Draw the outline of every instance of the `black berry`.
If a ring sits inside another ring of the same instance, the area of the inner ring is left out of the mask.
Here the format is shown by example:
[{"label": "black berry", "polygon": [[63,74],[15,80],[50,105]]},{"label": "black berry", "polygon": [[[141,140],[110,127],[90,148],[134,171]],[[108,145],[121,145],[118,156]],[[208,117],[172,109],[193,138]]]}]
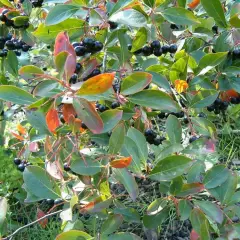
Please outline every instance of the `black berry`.
[{"label": "black berry", "polygon": [[177,52],[177,45],[176,44],[172,44],[173,45],[170,45],[169,50],[170,54],[171,52],[172,54]]},{"label": "black berry", "polygon": [[20,165],[21,163],[21,159],[17,158],[14,158],[14,164],[16,165]]},{"label": "black berry", "polygon": [[114,102],[111,104],[111,108],[114,109],[120,106],[119,102]]},{"label": "black berry", "polygon": [[77,74],[81,71],[82,67],[81,63],[76,63],[75,73]]},{"label": "black berry", "polygon": [[159,41],[157,40],[153,41],[151,44],[151,48],[155,50],[156,49],[160,49],[161,47],[161,45]]},{"label": "black berry", "polygon": [[5,44],[8,49],[10,50],[14,50],[15,49],[15,45],[12,40],[7,40]]},{"label": "black berry", "polygon": [[64,170],[66,171],[70,171],[71,170],[69,165],[67,164],[69,163],[64,163]]},{"label": "black berry", "polygon": [[108,22],[110,26],[110,29],[113,30],[117,28],[118,26],[119,25],[115,22],[109,21]]},{"label": "black berry", "polygon": [[96,41],[94,45],[94,50],[97,51],[101,51],[103,49],[103,45],[100,41]]},{"label": "black berry", "polygon": [[54,200],[54,205],[58,205],[64,202],[61,198],[57,198],[59,199]]},{"label": "black berry", "polygon": [[170,47],[166,45],[162,46],[161,50],[162,48],[162,53],[165,54],[169,52],[170,52]]},{"label": "black berry", "polygon": [[107,107],[104,105],[100,105],[98,109],[100,112],[103,112],[107,110]]},{"label": "black berry", "polygon": [[18,165],[17,169],[22,172],[25,170],[25,165],[22,163]]},{"label": "black berry", "polygon": [[150,56],[153,52],[152,48],[148,46],[144,46],[142,49],[142,52],[144,56]]},{"label": "black berry", "polygon": [[83,46],[78,46],[74,48],[75,52],[77,56],[84,56],[86,53],[87,49]]},{"label": "black berry", "polygon": [[75,84],[77,82],[78,76],[77,74],[73,74],[70,79],[69,82],[71,84]]},{"label": "black berry", "polygon": [[189,143],[191,143],[197,140],[199,138],[197,136],[193,136],[189,139]]},{"label": "black berry", "polygon": [[162,55],[162,53],[163,53],[161,48],[157,49],[155,49],[153,50],[153,54],[158,57]]}]

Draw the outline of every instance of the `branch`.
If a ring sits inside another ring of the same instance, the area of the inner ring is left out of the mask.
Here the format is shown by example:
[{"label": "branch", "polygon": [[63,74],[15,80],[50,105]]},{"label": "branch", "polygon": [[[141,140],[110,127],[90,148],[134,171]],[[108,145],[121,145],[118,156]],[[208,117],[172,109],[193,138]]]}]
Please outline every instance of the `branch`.
[{"label": "branch", "polygon": [[107,57],[107,53],[105,49],[104,53],[103,62],[103,73],[107,72],[106,71],[106,67]]},{"label": "branch", "polygon": [[10,235],[2,239],[3,240],[12,240],[14,236],[24,229],[25,228],[29,227],[51,216],[61,213],[64,210],[60,210],[55,212],[54,212],[46,215],[26,225],[17,229],[17,230]]}]

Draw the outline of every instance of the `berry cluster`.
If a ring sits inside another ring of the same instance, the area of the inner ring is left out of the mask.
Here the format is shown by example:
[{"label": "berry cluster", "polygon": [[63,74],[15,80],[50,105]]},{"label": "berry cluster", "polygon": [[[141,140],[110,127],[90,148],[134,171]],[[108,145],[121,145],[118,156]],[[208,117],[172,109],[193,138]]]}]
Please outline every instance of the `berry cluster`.
[{"label": "berry cluster", "polygon": [[158,115],[159,118],[162,119],[166,118],[170,115],[173,115],[177,117],[178,118],[183,118],[184,117],[184,113],[182,110],[181,112],[175,113],[174,112],[168,113],[162,112],[159,114]]},{"label": "berry cluster", "polygon": [[223,101],[219,98],[217,98],[213,104],[207,107],[207,110],[210,112],[215,112],[213,113],[218,114],[222,111],[222,112],[227,110],[228,106],[229,106],[228,102],[224,101]]},{"label": "berry cluster", "polygon": [[54,200],[52,199],[48,199],[44,200],[46,204],[50,206],[51,207],[55,206],[53,205],[58,205],[63,203],[64,201],[61,199],[59,198]]},{"label": "berry cluster", "polygon": [[26,166],[33,165],[25,160],[21,160],[20,158],[14,158],[14,161],[13,161],[15,165],[16,165],[18,170],[22,172],[24,171]]},{"label": "berry cluster", "polygon": [[[144,56],[151,56],[149,55],[153,54],[158,57],[162,55],[162,54],[171,53],[173,54],[176,53],[177,49],[177,45],[175,44],[161,46],[160,42],[157,39],[150,44],[150,46],[146,45],[142,48],[134,52],[134,54],[138,55],[141,54]],[[128,46],[128,47],[129,52],[132,48],[132,46],[130,43]]]},{"label": "berry cluster", "polygon": [[156,132],[155,132],[151,129],[147,129],[144,134],[148,143],[151,144],[155,144],[153,145],[160,146],[158,145],[162,144],[163,141],[167,139],[164,137],[158,136]]},{"label": "berry cluster", "polygon": [[99,112],[103,112],[109,109],[106,105],[101,104],[97,102],[96,104],[96,108]]},{"label": "berry cluster", "polygon": [[99,41],[95,41],[94,39],[90,38],[84,38],[83,41],[79,43],[77,42],[72,43],[72,45],[74,48],[75,52],[77,56],[83,56],[88,53],[93,54],[102,50],[103,48],[103,44]]},{"label": "berry cluster", "polygon": [[30,24],[28,23],[26,23],[21,26],[19,26],[15,25],[13,20],[8,18],[7,13],[10,11],[7,9],[5,9],[1,12],[0,17],[0,21],[4,22],[7,27],[13,27],[15,29],[26,29],[28,28]]},{"label": "berry cluster", "polygon": [[234,60],[239,59],[240,59],[240,49],[235,49],[234,51],[233,49],[232,55]]},{"label": "berry cluster", "polygon": [[28,45],[24,42],[23,41],[12,37],[12,34],[8,34],[6,37],[0,36],[0,57],[6,57],[7,55],[8,50],[13,50],[16,54],[17,56],[21,56],[21,51],[26,52],[30,50],[31,46]]}]

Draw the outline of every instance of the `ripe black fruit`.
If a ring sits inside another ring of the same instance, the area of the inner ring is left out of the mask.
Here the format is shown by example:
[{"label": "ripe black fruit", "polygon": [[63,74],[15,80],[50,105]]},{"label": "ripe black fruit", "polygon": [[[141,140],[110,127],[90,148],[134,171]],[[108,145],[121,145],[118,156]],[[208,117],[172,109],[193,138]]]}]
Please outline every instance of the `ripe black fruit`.
[{"label": "ripe black fruit", "polygon": [[137,55],[142,53],[142,49],[139,49],[133,53]]},{"label": "ripe black fruit", "polygon": [[153,41],[151,44],[151,48],[155,50],[156,49],[160,49],[161,47],[161,45],[159,41],[157,40]]},{"label": "ripe black fruit", "polygon": [[21,56],[21,52],[17,50],[14,50],[14,51],[16,55],[17,56]]},{"label": "ripe black fruit", "polygon": [[212,105],[211,105],[207,107],[207,110],[210,112],[214,111],[215,107]]},{"label": "ripe black fruit", "polygon": [[238,101],[236,97],[232,97],[231,96],[230,101],[232,104],[237,104],[238,102]]},{"label": "ripe black fruit", "polygon": [[100,75],[98,74],[102,74],[101,73],[100,69],[94,69],[92,73],[91,74],[92,78],[94,76]]},{"label": "ripe black fruit", "polygon": [[95,41],[91,38],[85,38],[83,41],[83,45],[88,49],[93,49],[95,44]]},{"label": "ripe black fruit", "polygon": [[191,143],[197,140],[199,138],[197,136],[193,136],[189,139],[189,143]]},{"label": "ripe black fruit", "polygon": [[170,47],[166,45],[162,46],[161,50],[162,48],[162,53],[165,54],[169,52],[170,51]]},{"label": "ripe black fruit", "polygon": [[78,46],[74,48],[75,52],[77,56],[84,56],[85,55],[87,51],[86,47],[82,46]]},{"label": "ripe black fruit", "polygon": [[155,146],[159,146],[162,142],[161,138],[159,136],[155,138],[154,137],[153,143]]},{"label": "ripe black fruit", "polygon": [[77,82],[78,76],[77,74],[73,74],[70,79],[69,82],[71,84],[75,84]]},{"label": "ripe black fruit", "polygon": [[29,45],[25,44],[22,46],[22,51],[24,52],[28,52],[31,47]]},{"label": "ripe black fruit", "polygon": [[153,49],[152,48],[148,46],[144,46],[142,49],[142,52],[144,56],[149,56],[153,53]]},{"label": "ripe black fruit", "polygon": [[172,30],[176,30],[174,29],[178,30],[180,28],[175,24],[171,24],[170,27]]},{"label": "ripe black fruit", "polygon": [[104,105],[100,105],[98,109],[100,112],[103,112],[107,110],[107,107]]},{"label": "ripe black fruit", "polygon": [[119,102],[114,102],[111,104],[111,108],[114,109],[120,106]]},{"label": "ripe black fruit", "polygon": [[188,118],[186,116],[183,121],[185,124],[188,124],[189,122]]},{"label": "ripe black fruit", "polygon": [[177,45],[176,44],[172,44],[173,45],[170,45],[169,50],[170,54],[171,52],[172,54],[177,52]]},{"label": "ripe black fruit", "polygon": [[212,27],[212,31],[216,34],[218,34],[218,27],[219,26],[215,25]]},{"label": "ripe black fruit", "polygon": [[146,137],[151,137],[156,138],[157,136],[157,134],[151,129],[147,129],[144,134]]},{"label": "ripe black fruit", "polygon": [[14,158],[14,164],[17,165],[21,164],[21,159],[17,158]]},{"label": "ripe black fruit", "polygon": [[158,57],[162,55],[162,53],[163,53],[161,48],[157,49],[154,49],[153,54]]},{"label": "ripe black fruit", "polygon": [[96,41],[94,45],[94,50],[97,51],[101,51],[103,49],[103,45],[100,41]]},{"label": "ripe black fruit", "polygon": [[130,52],[132,48],[132,44],[128,44],[128,49]]},{"label": "ripe black fruit", "polygon": [[22,163],[18,165],[17,169],[22,172],[25,170],[25,165]]},{"label": "ripe black fruit", "polygon": [[198,117],[206,118],[206,114],[202,112],[198,114]]},{"label": "ripe black fruit", "polygon": [[53,206],[54,204],[54,200],[52,199],[46,199],[46,204],[49,204],[47,205]]},{"label": "ripe black fruit", "polygon": [[232,54],[234,59],[240,58],[240,49],[237,49],[233,50]]},{"label": "ripe black fruit", "polygon": [[158,114],[158,116],[160,119],[164,119],[165,117],[165,113],[164,112],[160,112],[162,113]]},{"label": "ripe black fruit", "polygon": [[11,40],[7,40],[5,44],[8,49],[10,50],[14,50],[15,49],[15,45],[13,41]]},{"label": "ripe black fruit", "polygon": [[69,163],[64,163],[64,170],[66,171],[70,171],[71,170],[69,165],[67,164]]},{"label": "ripe black fruit", "polygon": [[76,42],[73,42],[72,44],[73,48],[78,47],[76,46],[80,46],[80,43]]},{"label": "ripe black fruit", "polygon": [[42,69],[43,71],[47,71],[47,67],[43,67]]},{"label": "ripe black fruit", "polygon": [[81,126],[81,128],[85,129],[89,129],[88,128],[85,123],[82,123]]},{"label": "ripe black fruit", "polygon": [[82,67],[81,63],[76,63],[75,73],[77,74],[81,71]]}]

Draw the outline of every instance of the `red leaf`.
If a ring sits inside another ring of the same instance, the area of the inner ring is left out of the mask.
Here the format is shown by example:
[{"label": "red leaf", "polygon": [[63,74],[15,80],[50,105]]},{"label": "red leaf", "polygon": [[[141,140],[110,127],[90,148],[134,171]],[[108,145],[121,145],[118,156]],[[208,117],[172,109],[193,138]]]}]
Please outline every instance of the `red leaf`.
[{"label": "red leaf", "polygon": [[73,115],[74,117],[76,116],[76,112],[72,104],[64,104],[63,107],[63,117],[65,121],[65,122],[69,123],[69,117]]},{"label": "red leaf", "polygon": [[192,9],[196,7],[200,4],[200,0],[193,0],[192,2],[188,4],[188,7]]},{"label": "red leaf", "polygon": [[198,240],[200,236],[196,233],[194,229],[191,231],[190,238],[190,240]]},{"label": "red leaf", "polygon": [[56,129],[56,128],[60,126],[60,121],[58,115],[58,113],[56,109],[50,109],[47,114],[46,117],[46,122],[48,127],[50,131],[54,133]]},{"label": "red leaf", "polygon": [[69,55],[66,60],[64,70],[65,68],[64,75],[65,79],[68,81],[71,75],[75,72],[76,64],[76,54],[73,47],[70,42],[69,39],[69,38],[66,32],[62,32],[58,34],[55,41],[54,50],[54,56],[56,56],[61,52],[65,51],[69,53]]},{"label": "red leaf", "polygon": [[[37,219],[39,219],[45,216],[46,215],[42,210],[38,208],[37,211]],[[39,224],[40,224],[42,228],[45,228],[48,223],[48,219],[46,218],[44,219],[40,221],[39,220]]]},{"label": "red leaf", "polygon": [[13,136],[21,141],[25,140],[23,139],[25,138],[13,132],[10,133],[13,135]]},{"label": "red leaf", "polygon": [[131,164],[132,158],[130,155],[129,157],[127,157],[119,159],[114,160],[110,162],[110,165],[115,168],[125,168],[129,166]]}]

